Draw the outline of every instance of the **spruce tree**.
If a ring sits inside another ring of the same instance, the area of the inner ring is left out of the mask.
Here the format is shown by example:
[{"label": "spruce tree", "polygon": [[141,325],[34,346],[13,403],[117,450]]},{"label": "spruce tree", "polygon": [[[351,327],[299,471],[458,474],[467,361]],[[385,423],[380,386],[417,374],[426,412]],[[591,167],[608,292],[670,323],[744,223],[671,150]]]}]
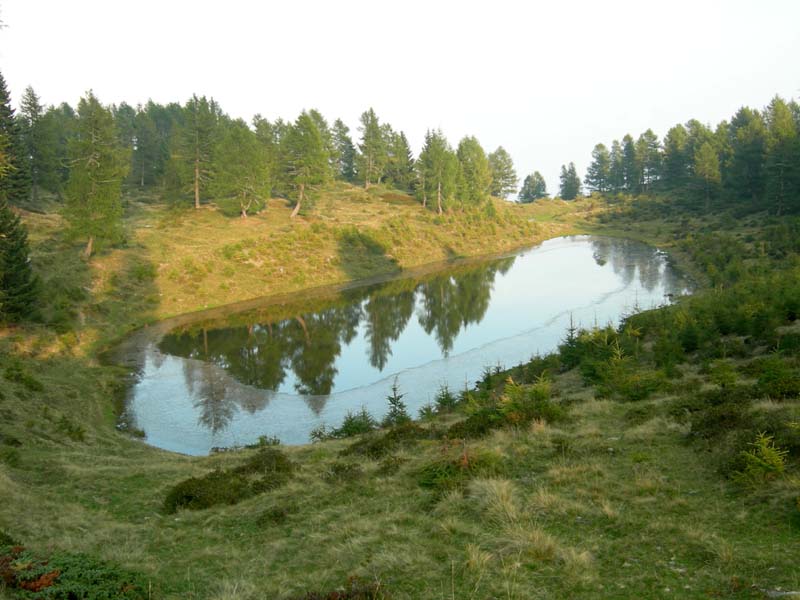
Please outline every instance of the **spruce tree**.
[{"label": "spruce tree", "polygon": [[560,183],[560,196],[562,200],[574,200],[581,192],[581,181],[577,174],[574,163],[570,163],[568,167],[563,165],[561,166]]},{"label": "spruce tree", "polygon": [[27,201],[30,195],[31,188],[29,160],[21,134],[19,122],[11,105],[11,101],[5,80],[0,73],[0,133],[4,138],[4,149],[9,167],[7,174],[0,181],[0,195],[4,195],[8,202],[18,205]]},{"label": "spruce tree", "polygon": [[39,292],[38,280],[31,267],[26,229],[19,217],[13,212],[4,197],[0,196],[0,321],[17,322],[25,318],[33,316],[38,312],[36,303]]},{"label": "spruce tree", "polygon": [[358,157],[358,170],[366,188],[375,183],[380,183],[383,176],[388,158],[385,136],[377,116],[371,107],[361,115],[359,129],[362,135],[362,140],[359,146],[360,153]]},{"label": "spruce tree", "polygon": [[538,199],[547,198],[549,194],[548,194],[545,181],[542,175],[537,170],[531,175],[526,176],[519,194],[519,201],[522,203],[528,203]]},{"label": "spruce tree", "polygon": [[611,171],[611,157],[605,145],[601,143],[595,146],[592,153],[592,160],[586,174],[585,181],[587,187],[591,190],[603,193],[609,191],[610,187]]},{"label": "spruce tree", "polygon": [[459,162],[443,133],[438,130],[433,131],[429,130],[426,134],[424,146],[417,161],[417,194],[425,207],[435,199],[438,214],[442,214],[457,192],[460,170]]},{"label": "spruce tree", "polygon": [[70,174],[66,189],[67,203],[65,215],[69,221],[73,236],[87,241],[84,255],[88,260],[96,246],[119,242],[123,238],[122,223],[121,185],[129,169],[129,154],[120,147],[111,111],[101,104],[91,91],[78,104],[77,136],[69,142],[69,156]]},{"label": "spruce tree", "polygon": [[228,127],[218,143],[215,152],[216,159],[210,189],[217,197],[234,197],[238,200],[240,217],[246,218],[250,211],[260,209],[268,197],[270,192],[269,169],[265,147],[243,120],[236,120]]},{"label": "spruce tree", "polygon": [[335,119],[332,130],[334,146],[336,150],[335,159],[335,174],[336,178],[348,182],[354,182],[356,173],[355,167],[356,151],[352,139],[349,134],[349,128],[339,119]]}]

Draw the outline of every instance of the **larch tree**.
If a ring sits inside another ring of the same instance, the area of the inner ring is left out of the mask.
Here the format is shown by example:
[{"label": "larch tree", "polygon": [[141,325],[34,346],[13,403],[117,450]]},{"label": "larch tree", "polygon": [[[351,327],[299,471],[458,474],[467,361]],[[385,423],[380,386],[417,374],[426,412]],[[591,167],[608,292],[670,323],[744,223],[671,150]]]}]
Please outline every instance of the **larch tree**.
[{"label": "larch tree", "polygon": [[661,146],[657,136],[651,129],[647,129],[636,141],[636,153],[639,165],[641,186],[642,190],[646,192],[651,190],[652,186],[659,180],[661,173],[661,163],[662,159]]},{"label": "larch tree", "polygon": [[477,139],[472,136],[466,136],[459,143],[456,154],[461,167],[461,189],[459,193],[459,199],[463,204],[477,205],[488,199],[492,182],[492,171],[485,152]]},{"label": "larch tree", "polygon": [[66,214],[73,236],[86,241],[84,256],[90,258],[95,248],[121,241],[123,237],[122,222],[121,184],[128,172],[129,156],[121,146],[115,130],[112,112],[102,105],[91,91],[78,103],[77,135],[69,143],[69,160],[70,173],[66,189]]},{"label": "larch tree", "polygon": [[283,141],[284,155],[286,161],[289,183],[292,188],[295,204],[290,217],[295,218],[301,209],[303,201],[308,198],[309,188],[324,183],[328,172],[328,156],[322,136],[314,120],[307,112],[303,111],[292,126],[288,130]]},{"label": "larch tree", "polygon": [[442,213],[457,191],[458,179],[460,170],[458,160],[444,135],[438,130],[429,130],[426,134],[423,148],[417,161],[417,176],[418,180],[417,193],[422,202],[423,207],[427,207],[429,198],[431,202],[436,198],[436,208],[438,215]]},{"label": "larch tree", "polygon": [[587,187],[591,190],[603,193],[610,190],[611,170],[611,157],[606,146],[601,143],[595,146],[592,152],[592,160],[587,170],[585,181]]},{"label": "larch tree", "polygon": [[560,176],[560,196],[562,200],[573,200],[579,196],[581,192],[581,182],[576,170],[574,163],[570,162],[569,166],[562,165]]},{"label": "larch tree", "polygon": [[210,189],[217,197],[235,197],[239,205],[239,212],[242,218],[246,218],[251,210],[257,210],[263,206],[270,193],[269,170],[266,149],[243,120],[236,120],[230,124],[222,135],[215,150],[215,159]]},{"label": "larch tree", "polygon": [[641,163],[637,154],[634,140],[628,133],[623,137],[622,144],[622,162],[624,177],[624,182],[625,190],[630,193],[638,193],[640,189],[642,173],[641,172]]},{"label": "larch tree", "polygon": [[526,176],[519,194],[519,201],[523,203],[528,203],[540,199],[547,198],[549,195],[546,187],[546,183],[542,175],[537,170],[532,174]]},{"label": "larch tree", "polygon": [[720,183],[720,168],[718,155],[713,146],[710,142],[704,142],[698,149],[694,158],[694,172],[695,176],[701,183],[705,196],[706,210],[708,210],[712,193]]},{"label": "larch tree", "polygon": [[502,198],[506,198],[517,191],[518,178],[511,157],[503,147],[499,146],[496,150],[488,155],[488,160],[492,175],[492,181],[490,189],[490,193],[494,196]]}]

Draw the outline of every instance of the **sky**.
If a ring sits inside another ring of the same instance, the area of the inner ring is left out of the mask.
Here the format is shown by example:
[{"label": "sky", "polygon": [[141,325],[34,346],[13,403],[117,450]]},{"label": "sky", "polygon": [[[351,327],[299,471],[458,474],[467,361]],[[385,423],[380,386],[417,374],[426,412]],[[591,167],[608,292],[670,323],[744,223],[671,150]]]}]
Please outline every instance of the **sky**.
[{"label": "sky", "polygon": [[545,177],[550,193],[557,192],[560,166],[573,160],[583,176],[594,145],[652,128],[661,138],[672,125],[694,118],[713,125],[731,116],[742,104],[761,109],[776,93],[787,99],[800,97],[800,0],[610,0],[424,1],[382,2],[378,0],[293,1],[74,0],[0,0],[0,68],[16,104],[26,86],[32,85],[45,104],[75,103],[90,88],[105,103],[183,102],[193,94],[213,96],[229,115],[250,120],[254,114],[293,120],[302,109],[317,108],[330,122],[341,117],[356,139],[359,114],[372,106],[381,120],[406,133],[416,154],[428,128],[441,128],[454,147],[464,135],[475,135],[489,153],[501,144],[512,156],[520,179],[538,169]]}]

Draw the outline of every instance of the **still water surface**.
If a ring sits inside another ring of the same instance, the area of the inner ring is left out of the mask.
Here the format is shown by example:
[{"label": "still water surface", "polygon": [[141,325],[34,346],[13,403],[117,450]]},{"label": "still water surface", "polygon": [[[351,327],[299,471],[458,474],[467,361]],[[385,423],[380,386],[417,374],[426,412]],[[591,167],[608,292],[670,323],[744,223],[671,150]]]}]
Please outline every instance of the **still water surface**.
[{"label": "still water surface", "polygon": [[310,431],[323,423],[337,427],[347,411],[364,407],[379,419],[385,413],[387,396],[395,376],[411,414],[430,401],[443,383],[456,391],[474,383],[487,365],[511,366],[556,348],[572,316],[576,324],[587,326],[616,322],[627,313],[664,304],[673,296],[688,292],[688,282],[670,266],[664,253],[641,243],[614,238],[577,236],[554,239],[511,257],[453,267],[431,275],[350,289],[340,293],[302,296],[218,317],[200,315],[137,333],[119,348],[117,359],[134,367],[137,375],[129,393],[123,420],[145,432],[148,444],[187,454],[207,454],[211,448],[250,444],[263,435],[276,436],[288,444],[307,443]]}]

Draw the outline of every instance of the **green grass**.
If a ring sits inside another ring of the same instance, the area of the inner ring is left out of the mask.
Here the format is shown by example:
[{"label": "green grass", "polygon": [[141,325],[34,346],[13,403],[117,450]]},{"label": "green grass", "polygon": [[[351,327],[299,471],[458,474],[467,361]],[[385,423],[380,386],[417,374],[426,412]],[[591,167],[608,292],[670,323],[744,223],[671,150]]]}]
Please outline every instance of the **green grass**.
[{"label": "green grass", "polygon": [[[97,260],[89,269],[67,256],[59,263],[58,219],[38,216],[32,235],[37,260],[53,269],[73,264],[76,277],[61,275],[59,296],[75,294],[63,331],[53,325],[3,331],[0,347],[0,530],[39,553],[82,554],[117,565],[144,582],[153,598],[200,599],[297,598],[342,588],[352,576],[394,598],[763,598],[769,591],[800,590],[797,455],[791,422],[800,421],[800,410],[791,386],[798,368],[795,325],[777,319],[777,310],[792,310],[789,277],[761,280],[751,270],[782,270],[786,259],[761,257],[761,253],[780,255],[788,241],[748,221],[729,231],[742,244],[737,261],[720,260],[730,248],[702,235],[704,229],[724,227],[720,221],[692,217],[689,231],[680,215],[666,214],[638,201],[586,210],[586,201],[510,208],[507,223],[473,223],[469,214],[438,218],[423,213],[413,230],[439,232],[422,250],[464,255],[474,246],[454,244],[458,237],[517,228],[507,241],[491,240],[490,252],[522,239],[527,218],[557,224],[546,232],[588,230],[616,231],[683,250],[682,260],[706,280],[722,276],[718,292],[704,291],[677,308],[644,314],[619,336],[616,355],[590,333],[579,339],[572,354],[488,376],[470,403],[447,398],[440,413],[409,434],[399,430],[282,449],[293,466],[280,485],[252,488],[262,475],[258,448],[193,458],[157,450],[115,430],[115,410],[126,374],[121,369],[97,364],[90,351],[135,325],[179,309],[180,303],[162,299],[196,280],[194,310],[214,301],[211,283],[249,273],[228,291],[243,299],[254,288],[258,273],[243,265],[268,251],[258,232],[242,235],[240,227],[266,227],[266,220],[226,221],[211,211],[181,213],[170,223],[163,208],[141,205],[128,217],[136,242]],[[318,202],[314,214],[281,234],[272,252],[283,257],[325,239],[332,249],[343,241],[369,258],[352,273],[388,272],[413,264],[400,211],[411,208],[406,197],[340,189]],[[784,476],[767,477],[756,487],[743,486],[725,471],[728,459],[753,446],[752,428],[779,428],[778,442],[790,450]],[[240,481],[248,493],[201,510],[163,510],[170,491],[185,480],[204,481],[216,470]],[[445,435],[469,415],[491,417],[491,425],[465,440]],[[319,278],[312,261],[273,289],[287,291]],[[644,390],[636,376],[658,374],[657,383]],[[760,310],[753,301],[764,289],[775,291]],[[680,348],[662,341],[665,331],[676,334]],[[741,395],[747,409],[738,422],[735,405]],[[709,266],[725,262],[726,270],[709,276]],[[722,335],[708,324],[721,323],[732,330]],[[687,231],[697,235],[696,243],[684,244]],[[536,379],[547,369],[550,383]],[[74,288],[87,288],[85,299]]]}]

